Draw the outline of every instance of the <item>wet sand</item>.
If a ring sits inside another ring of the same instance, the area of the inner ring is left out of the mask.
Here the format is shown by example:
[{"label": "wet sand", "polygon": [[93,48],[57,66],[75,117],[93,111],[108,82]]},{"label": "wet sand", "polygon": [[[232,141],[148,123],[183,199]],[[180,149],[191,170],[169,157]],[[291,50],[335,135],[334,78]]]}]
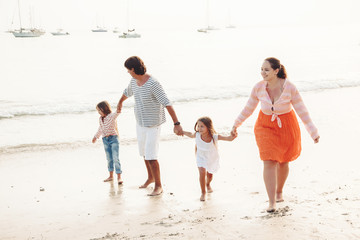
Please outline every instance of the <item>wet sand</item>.
[{"label": "wet sand", "polygon": [[[321,135],[320,143],[315,145],[301,123],[303,151],[299,159],[290,164],[290,174],[284,189],[285,202],[279,203],[277,212],[270,214],[266,213],[267,197],[262,177],[262,163],[259,159],[257,149],[251,127],[256,117],[256,113],[248,120],[250,124],[239,128],[239,137],[233,142],[220,142],[221,169],[214,177],[212,194],[207,194],[207,201],[199,202],[200,190],[198,180],[198,172],[194,158],[194,143],[192,139],[184,138],[162,141],[160,147],[160,162],[164,192],[161,196],[153,197],[146,196],[152,191],[152,185],[147,189],[137,189],[145,180],[146,172],[144,164],[138,154],[136,145],[123,145],[120,150],[124,184],[119,186],[115,183],[102,183],[107,176],[106,161],[101,143],[90,145],[91,134],[88,147],[48,150],[41,152],[26,152],[3,155],[0,160],[0,239],[7,239],[256,239],[360,239],[360,212],[358,208],[360,201],[360,163],[357,154],[360,132],[360,111],[355,103],[359,101],[360,87],[331,90],[301,94]],[[210,104],[206,102],[194,103],[191,109],[183,105],[175,106],[178,113],[187,112],[194,116],[183,120],[183,127],[191,131],[195,120],[206,112],[221,112],[213,117],[217,121],[229,121],[229,128],[245,101],[229,100]],[[164,128],[172,126],[168,122]]]}]

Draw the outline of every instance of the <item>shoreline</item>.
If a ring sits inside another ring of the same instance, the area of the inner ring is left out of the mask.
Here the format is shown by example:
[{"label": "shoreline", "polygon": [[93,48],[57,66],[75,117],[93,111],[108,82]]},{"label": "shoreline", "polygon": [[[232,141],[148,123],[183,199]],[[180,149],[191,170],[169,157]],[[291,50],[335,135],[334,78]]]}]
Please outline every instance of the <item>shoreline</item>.
[{"label": "shoreline", "polygon": [[[207,194],[208,200],[203,203],[199,201],[200,193],[198,174],[194,157],[194,140],[183,137],[183,139],[162,141],[160,145],[160,164],[164,192],[161,196],[153,197],[146,196],[152,189],[138,189],[145,179],[146,171],[143,161],[138,155],[137,144],[120,146],[120,159],[124,173],[124,186],[101,182],[107,175],[105,155],[101,144],[89,147],[56,149],[39,152],[29,152],[5,154],[0,163],[0,187],[2,196],[0,200],[0,233],[2,239],[253,239],[358,239],[360,235],[360,225],[358,212],[360,181],[357,171],[360,165],[356,158],[357,142],[354,137],[360,134],[359,120],[360,116],[355,104],[360,98],[358,94],[360,87],[322,91],[315,94],[301,94],[312,118],[320,133],[320,143],[315,145],[301,123],[303,152],[300,157],[290,165],[290,174],[284,189],[285,202],[279,204],[277,214],[266,214],[267,200],[266,192],[262,178],[262,163],[259,159],[256,145],[252,132],[256,112],[238,129],[242,132],[234,142],[220,142],[221,169],[214,175],[213,188],[215,193]],[[184,105],[175,106],[177,112],[189,111],[188,116],[192,115],[194,119],[183,119],[182,125],[191,131],[195,120],[204,113],[220,111],[222,115],[232,113],[229,119],[238,114],[246,99],[237,104],[238,110],[234,110],[234,105],[224,106],[222,101],[209,104],[202,102],[194,103],[191,109],[185,109]],[[168,117],[168,121],[163,127],[165,135],[172,127]],[[225,116],[215,115],[214,122],[221,121]],[[333,109],[341,109],[340,115]]]}]

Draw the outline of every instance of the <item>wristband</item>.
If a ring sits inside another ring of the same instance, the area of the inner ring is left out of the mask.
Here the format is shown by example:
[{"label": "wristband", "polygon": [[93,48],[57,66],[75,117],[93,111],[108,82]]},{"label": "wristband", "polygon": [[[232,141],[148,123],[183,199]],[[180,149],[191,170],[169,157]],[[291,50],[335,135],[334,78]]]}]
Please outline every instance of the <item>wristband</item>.
[{"label": "wristband", "polygon": [[180,122],[175,122],[174,125],[177,126],[175,125],[180,125]]}]

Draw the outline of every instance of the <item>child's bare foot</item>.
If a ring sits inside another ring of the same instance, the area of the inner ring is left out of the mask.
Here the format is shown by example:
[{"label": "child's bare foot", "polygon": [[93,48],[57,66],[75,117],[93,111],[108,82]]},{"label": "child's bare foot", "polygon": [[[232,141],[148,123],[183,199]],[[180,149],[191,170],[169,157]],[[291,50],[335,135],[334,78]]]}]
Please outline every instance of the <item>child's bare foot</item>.
[{"label": "child's bare foot", "polygon": [[123,184],[123,180],[120,178],[118,178],[118,183],[119,185]]},{"label": "child's bare foot", "polygon": [[206,197],[205,199],[205,193],[203,193],[200,198],[200,201],[205,201]]},{"label": "child's bare foot", "polygon": [[156,187],[152,193],[150,194],[147,195],[149,196],[155,196],[160,195],[163,191],[162,187]]},{"label": "child's bare foot", "polygon": [[113,181],[113,178],[112,177],[108,177],[108,178],[102,181],[107,182]]},{"label": "child's bare foot", "polygon": [[276,211],[276,205],[274,202],[273,204],[269,204],[269,207],[265,210],[269,213],[272,213]]},{"label": "child's bare foot", "polygon": [[207,185],[207,191],[208,193],[212,193],[213,191],[213,190],[210,185]]},{"label": "child's bare foot", "polygon": [[276,202],[283,202],[284,200],[282,194],[282,192],[278,193],[276,193]]},{"label": "child's bare foot", "polygon": [[148,186],[149,185],[155,181],[152,179],[147,179],[147,181],[143,184],[140,186],[138,187],[141,188],[147,188]]}]

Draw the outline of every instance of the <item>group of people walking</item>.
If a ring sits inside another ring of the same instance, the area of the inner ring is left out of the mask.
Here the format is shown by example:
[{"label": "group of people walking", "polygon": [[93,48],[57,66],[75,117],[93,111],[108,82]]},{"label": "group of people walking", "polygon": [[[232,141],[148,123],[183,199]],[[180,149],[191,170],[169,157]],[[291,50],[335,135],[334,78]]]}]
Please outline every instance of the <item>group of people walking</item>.
[{"label": "group of people walking", "polygon": [[237,137],[237,129],[255,110],[260,101],[261,107],[254,129],[255,136],[261,159],[264,164],[263,176],[269,200],[268,212],[274,212],[276,208],[276,202],[284,201],[282,193],[285,182],[289,173],[289,163],[299,157],[301,150],[301,137],[299,125],[294,109],[304,124],[315,143],[319,142],[319,135],[317,129],[313,123],[298,91],[294,84],[288,80],[285,67],[275,58],[266,58],[261,68],[262,80],[254,85],[249,100],[235,121],[230,134],[226,136],[217,134],[210,117],[201,117],[196,121],[193,132],[184,131],[174,109],[161,84],[149,74],[143,61],[136,55],[125,60],[124,66],[132,77],[128,86],[124,91],[118,103],[116,112],[112,112],[109,103],[105,101],[99,103],[96,108],[100,115],[99,122],[99,128],[92,141],[93,143],[101,137],[103,142],[108,163],[109,177],[103,181],[114,181],[113,173],[115,168],[118,185],[123,183],[121,176],[122,171],[119,159],[119,143],[116,119],[121,112],[124,101],[130,97],[134,96],[135,102],[134,109],[136,120],[136,126],[139,154],[144,160],[147,171],[147,179],[139,188],[146,188],[153,182],[155,186],[149,196],[157,196],[163,192],[161,181],[158,156],[161,126],[165,121],[165,107],[175,125],[173,130],[176,135],[195,138],[196,148],[196,160],[199,171],[199,179],[201,190],[200,200],[205,202],[207,193],[213,192],[210,184],[213,178],[213,174],[219,169],[219,156],[217,146],[219,140],[232,141]]}]

